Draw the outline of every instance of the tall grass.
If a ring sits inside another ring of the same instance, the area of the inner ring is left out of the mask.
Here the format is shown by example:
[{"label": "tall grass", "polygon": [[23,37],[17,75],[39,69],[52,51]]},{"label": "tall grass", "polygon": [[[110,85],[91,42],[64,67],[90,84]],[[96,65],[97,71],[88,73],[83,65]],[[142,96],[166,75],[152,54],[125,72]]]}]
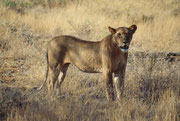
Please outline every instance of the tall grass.
[{"label": "tall grass", "polygon": [[93,1],[85,0],[87,1],[75,2],[64,7],[49,9],[39,7],[29,10],[26,14],[22,15],[10,10],[9,11],[5,10],[6,11],[1,10],[2,17],[12,21],[13,22],[17,22],[31,27],[33,31],[39,33],[47,35],[52,37],[52,36],[64,34],[69,34],[93,41],[101,40],[105,36],[109,33],[107,27],[110,26],[114,27],[125,26],[129,26],[132,24],[137,24],[138,30],[134,37],[132,48],[136,50],[159,51],[180,51],[179,47],[180,45],[179,39],[180,33],[179,15],[175,13],[180,7],[175,1],[167,0],[169,1],[160,0],[162,1],[150,1],[142,0],[138,2],[133,1],[129,0],[127,1],[123,1],[115,0],[110,2],[105,0],[98,1]]},{"label": "tall grass", "polygon": [[[23,106],[14,106],[11,111],[11,106],[5,106],[7,112],[6,120],[11,121],[45,120],[50,121],[73,120],[99,120],[104,121],[108,120],[121,121],[178,121],[180,118],[180,100],[179,102],[180,92],[179,61],[174,63],[166,62],[163,56],[157,54],[160,52],[166,53],[171,52],[180,52],[180,16],[179,12],[180,8],[180,2],[176,0],[161,0],[157,1],[139,0],[115,0],[111,1],[105,0],[80,0],[76,1],[72,0],[15,0],[2,0],[0,7],[0,75],[6,75],[0,80],[4,80],[6,76],[10,77],[6,80],[8,85],[15,86],[19,90],[24,89],[23,93],[20,97],[27,97],[22,100],[10,100],[6,101],[2,104],[13,104],[13,101],[17,101],[22,102]],[[54,36],[65,34],[71,35],[91,41],[99,41],[104,37],[110,34],[108,30],[108,26],[116,27],[123,26],[129,26],[136,23],[138,29],[134,35],[130,50],[130,56],[127,68],[125,82],[125,93],[123,98],[113,103],[107,102],[105,94],[105,86],[104,82],[97,82],[99,75],[95,74],[84,74],[72,66],[68,70],[66,78],[61,88],[62,94],[54,98],[47,96],[45,89],[38,93],[26,96],[22,95],[28,93],[31,88],[38,84],[41,85],[44,76],[46,65],[45,56],[47,42]],[[142,51],[144,55],[136,55],[137,51]],[[12,92],[10,86],[5,93]],[[21,6],[22,2],[28,4],[28,6]],[[17,71],[11,71],[13,67]],[[19,10],[19,8],[24,8]],[[8,59],[3,59],[8,57]]]}]

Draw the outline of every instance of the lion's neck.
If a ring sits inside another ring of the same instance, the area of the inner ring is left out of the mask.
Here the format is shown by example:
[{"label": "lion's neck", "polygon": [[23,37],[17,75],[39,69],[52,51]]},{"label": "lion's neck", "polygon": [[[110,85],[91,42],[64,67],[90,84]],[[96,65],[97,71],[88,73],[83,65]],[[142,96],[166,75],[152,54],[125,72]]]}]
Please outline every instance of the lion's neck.
[{"label": "lion's neck", "polygon": [[110,35],[106,37],[100,42],[104,43],[102,44],[108,48],[113,48],[115,45],[115,43],[114,43],[112,35]]}]

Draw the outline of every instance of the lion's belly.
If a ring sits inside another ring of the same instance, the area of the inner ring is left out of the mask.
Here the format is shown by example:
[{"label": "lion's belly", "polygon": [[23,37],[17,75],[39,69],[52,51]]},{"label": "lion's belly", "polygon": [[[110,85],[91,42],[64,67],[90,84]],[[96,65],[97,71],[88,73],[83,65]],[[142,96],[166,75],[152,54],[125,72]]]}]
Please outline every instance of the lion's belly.
[{"label": "lion's belly", "polygon": [[69,56],[69,62],[74,65],[80,70],[84,72],[93,73],[98,73],[102,72],[102,66],[100,57],[96,54],[98,53],[91,52],[91,53],[86,52],[82,53],[77,53],[79,54],[72,52],[74,53],[70,53]]},{"label": "lion's belly", "polygon": [[102,72],[102,68],[98,67],[93,67],[87,66],[89,67],[85,66],[81,66],[75,65],[78,69],[84,72],[91,73],[101,73]]},{"label": "lion's belly", "polygon": [[74,65],[80,70],[84,72],[93,73],[97,73],[102,72],[102,68],[101,63],[97,60],[88,60],[87,58],[85,59],[79,59],[78,61],[71,63]]}]

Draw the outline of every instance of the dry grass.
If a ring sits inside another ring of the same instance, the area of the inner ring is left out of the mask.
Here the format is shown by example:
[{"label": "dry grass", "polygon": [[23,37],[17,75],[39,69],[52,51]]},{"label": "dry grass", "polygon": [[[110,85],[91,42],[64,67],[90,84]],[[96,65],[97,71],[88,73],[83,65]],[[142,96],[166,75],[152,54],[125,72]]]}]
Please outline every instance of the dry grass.
[{"label": "dry grass", "polygon": [[[9,2],[10,6],[0,4],[0,120],[15,121],[27,121],[32,120],[37,121],[41,120],[46,121],[62,121],[83,120],[92,121],[90,120],[111,121],[176,121],[180,120],[180,81],[179,70],[180,66],[179,61],[173,62],[167,62],[164,58],[168,52],[180,52],[180,13],[180,2],[176,0],[168,0],[150,1],[144,0],[136,1],[128,0],[124,1],[114,0],[110,2],[106,0],[80,0],[76,1],[72,0],[24,0],[16,0],[16,5]],[[136,24],[138,28],[134,36],[130,51],[129,62],[128,62],[125,87],[125,95],[122,99],[111,104],[106,100],[105,93],[105,87],[104,82],[98,82],[99,74],[89,74],[83,73],[71,66],[67,73],[66,79],[61,88],[62,93],[55,98],[51,98],[46,95],[46,88],[40,92],[31,94],[31,88],[42,83],[45,73],[46,63],[45,59],[46,45],[47,41],[54,36],[64,34],[73,35],[80,38],[92,41],[99,41],[104,37],[109,34],[108,30],[108,26],[116,27],[123,26],[129,26],[132,24]]]},{"label": "dry grass", "polygon": [[[64,34],[69,34],[93,41],[100,40],[107,35],[108,31],[107,27],[110,26],[116,27],[121,26],[129,26],[132,24],[138,24],[138,30],[134,38],[133,49],[137,50],[158,51],[166,51],[166,50],[179,52],[180,48],[180,44],[179,40],[180,32],[179,15],[177,11],[180,9],[179,4],[170,0],[166,1],[157,2],[153,1],[149,2],[145,0],[139,2],[135,2],[130,0],[126,1],[121,1],[115,0],[111,2],[104,0],[98,2],[94,1],[89,1],[87,0],[71,4],[63,8],[45,9],[41,7],[34,8],[34,9],[27,10],[24,16],[14,11],[1,10],[2,17],[7,19],[12,22],[16,22],[27,25],[32,28],[33,32],[40,33],[44,35],[52,36]],[[171,45],[171,48],[168,46]]]}]

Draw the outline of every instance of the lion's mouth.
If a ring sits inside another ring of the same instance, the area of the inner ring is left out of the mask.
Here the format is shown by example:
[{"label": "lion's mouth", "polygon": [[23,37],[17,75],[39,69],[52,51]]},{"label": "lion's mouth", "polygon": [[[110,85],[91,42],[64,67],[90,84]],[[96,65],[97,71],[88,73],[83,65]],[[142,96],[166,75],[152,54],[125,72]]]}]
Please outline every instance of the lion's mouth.
[{"label": "lion's mouth", "polygon": [[125,45],[126,46],[120,46],[121,51],[126,52],[128,52],[129,46]]}]

